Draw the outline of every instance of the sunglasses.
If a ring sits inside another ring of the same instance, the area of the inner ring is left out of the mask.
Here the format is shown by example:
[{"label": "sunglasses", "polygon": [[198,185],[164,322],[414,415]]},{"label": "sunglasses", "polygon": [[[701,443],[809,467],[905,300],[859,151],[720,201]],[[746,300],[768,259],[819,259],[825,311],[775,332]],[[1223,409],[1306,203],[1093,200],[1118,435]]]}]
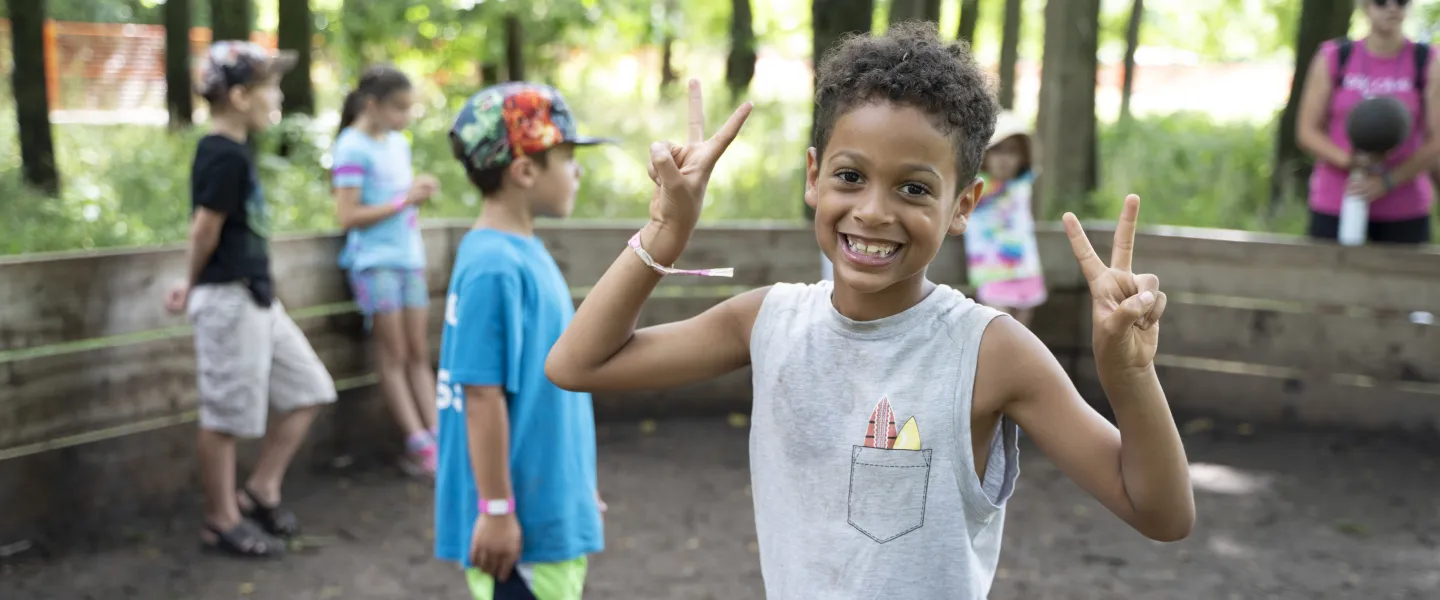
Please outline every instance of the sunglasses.
[{"label": "sunglasses", "polygon": [[1392,3],[1398,7],[1403,8],[1407,6],[1410,0],[1371,0],[1374,5],[1378,7],[1385,7]]}]

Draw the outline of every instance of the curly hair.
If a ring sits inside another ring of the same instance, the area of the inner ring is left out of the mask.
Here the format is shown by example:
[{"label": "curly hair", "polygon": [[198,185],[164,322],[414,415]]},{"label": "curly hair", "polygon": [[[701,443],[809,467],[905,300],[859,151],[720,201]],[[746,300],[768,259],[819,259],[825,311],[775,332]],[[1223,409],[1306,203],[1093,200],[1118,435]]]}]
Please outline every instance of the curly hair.
[{"label": "curly hair", "polygon": [[824,57],[819,66],[816,93],[817,108],[813,144],[821,157],[839,118],[849,111],[872,102],[885,101],[912,106],[926,113],[939,131],[951,137],[956,151],[956,166],[960,181],[966,182],[978,173],[984,154],[995,128],[999,108],[986,75],[974,59],[966,42],[960,41],[948,44],[940,39],[935,24],[921,21],[909,21],[896,24],[884,36],[874,37],[867,34],[850,34],[840,40]]}]

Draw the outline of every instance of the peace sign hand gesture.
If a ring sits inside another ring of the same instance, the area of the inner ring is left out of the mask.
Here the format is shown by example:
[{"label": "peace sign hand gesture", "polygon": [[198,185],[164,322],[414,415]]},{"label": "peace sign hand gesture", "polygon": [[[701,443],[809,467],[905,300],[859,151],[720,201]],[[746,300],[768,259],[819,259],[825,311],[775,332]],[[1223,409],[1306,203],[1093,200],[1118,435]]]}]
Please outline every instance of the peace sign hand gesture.
[{"label": "peace sign hand gesture", "polygon": [[1152,366],[1158,343],[1159,322],[1166,305],[1166,295],[1159,290],[1158,277],[1152,274],[1132,275],[1131,268],[1140,200],[1133,194],[1126,197],[1120,218],[1115,231],[1111,262],[1109,268],[1099,259],[1076,217],[1071,213],[1066,213],[1063,218],[1066,233],[1082,272],[1088,284],[1093,303],[1093,347],[1098,369],[1112,372],[1148,369]]},{"label": "peace sign hand gesture", "polygon": [[650,220],[663,227],[686,232],[692,231],[698,220],[709,178],[719,158],[733,141],[752,110],[752,104],[748,102],[742,104],[711,138],[704,138],[704,110],[699,81],[691,79],[689,83],[689,114],[687,143],[683,146],[665,142],[655,142],[651,147],[650,176],[659,186],[650,206]]}]

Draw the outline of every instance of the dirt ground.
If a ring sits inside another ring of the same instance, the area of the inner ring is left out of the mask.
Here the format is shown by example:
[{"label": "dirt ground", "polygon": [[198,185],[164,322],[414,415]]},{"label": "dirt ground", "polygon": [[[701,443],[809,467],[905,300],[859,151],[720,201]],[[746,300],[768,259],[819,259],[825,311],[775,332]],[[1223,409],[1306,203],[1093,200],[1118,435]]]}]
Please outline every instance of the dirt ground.
[{"label": "dirt ground", "polygon": [[[1024,447],[1021,481],[1009,511],[1001,566],[992,599],[1211,599],[1433,598],[1440,593],[1440,487],[1435,454],[1408,443],[1342,434],[1249,430],[1226,425],[1188,435],[1187,446],[1193,467],[1200,521],[1189,540],[1169,545],[1150,542],[1131,531],[1062,476],[1033,446]],[[429,491],[388,471],[325,479],[291,492],[291,502],[312,533],[334,537],[327,546],[275,563],[240,562],[198,555],[191,528],[182,526],[119,550],[0,564],[0,597],[9,600],[153,599],[170,600],[254,598],[280,600],[466,598],[460,573],[431,558]],[[603,425],[600,431],[601,487],[609,503],[607,551],[594,559],[586,599],[737,599],[762,597],[748,485],[745,429],[717,420]]]}]

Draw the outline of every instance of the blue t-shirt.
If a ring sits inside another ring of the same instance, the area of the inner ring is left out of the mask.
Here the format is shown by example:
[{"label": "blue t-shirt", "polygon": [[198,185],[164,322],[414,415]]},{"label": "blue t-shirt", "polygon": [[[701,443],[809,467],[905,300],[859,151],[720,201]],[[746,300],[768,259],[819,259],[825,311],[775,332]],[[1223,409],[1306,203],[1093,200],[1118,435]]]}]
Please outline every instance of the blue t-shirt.
[{"label": "blue t-shirt", "polygon": [[[368,206],[389,204],[407,195],[413,182],[410,146],[404,135],[398,132],[389,132],[383,140],[377,140],[354,128],[345,128],[337,138],[333,150],[332,180],[334,188],[360,187],[360,202]],[[367,227],[348,231],[346,245],[339,260],[341,268],[359,271],[375,268],[422,269],[425,265],[425,257],[415,207],[410,207],[400,213]]]},{"label": "blue t-shirt", "polygon": [[572,296],[556,263],[539,239],[479,228],[466,234],[458,247],[447,298],[438,372],[439,448],[435,495],[435,547],[437,557],[467,566],[479,499],[468,452],[464,386],[502,386],[506,393],[509,415],[510,471],[523,543],[522,562],[559,562],[603,550],[603,528],[597,502],[595,430],[591,395],[558,389],[544,374],[546,356],[574,315]]}]

